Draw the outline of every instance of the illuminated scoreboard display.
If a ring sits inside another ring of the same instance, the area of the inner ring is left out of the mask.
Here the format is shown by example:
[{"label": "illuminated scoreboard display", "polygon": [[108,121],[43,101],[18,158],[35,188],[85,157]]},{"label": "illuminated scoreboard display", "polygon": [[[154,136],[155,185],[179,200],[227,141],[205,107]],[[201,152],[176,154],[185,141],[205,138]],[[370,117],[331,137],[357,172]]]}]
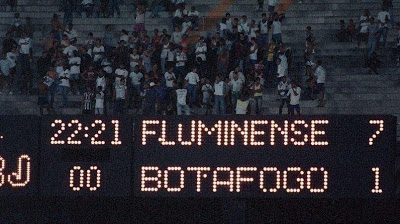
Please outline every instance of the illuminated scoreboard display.
[{"label": "illuminated scoreboard display", "polygon": [[80,196],[84,195],[103,196],[129,196],[131,191],[130,182],[132,142],[132,120],[128,118],[114,118],[77,116],[75,117],[46,117],[41,120],[42,125],[41,148],[41,183],[40,188],[43,195],[56,196]]},{"label": "illuminated scoreboard display", "polygon": [[260,117],[237,116],[233,117],[179,117],[144,119],[137,124],[134,163],[134,184],[136,196],[209,197],[219,196],[236,197],[387,197],[395,195],[394,155],[396,138],[395,118],[391,116],[320,116],[293,118],[269,116]]},{"label": "illuminated scoreboard display", "polygon": [[101,197],[224,197],[331,198],[381,198],[394,197],[396,189],[394,161],[396,142],[396,117],[383,115],[367,116],[304,116],[300,117],[266,116],[161,116],[157,117],[135,116],[106,117],[98,116],[0,116],[0,197],[24,196]]}]

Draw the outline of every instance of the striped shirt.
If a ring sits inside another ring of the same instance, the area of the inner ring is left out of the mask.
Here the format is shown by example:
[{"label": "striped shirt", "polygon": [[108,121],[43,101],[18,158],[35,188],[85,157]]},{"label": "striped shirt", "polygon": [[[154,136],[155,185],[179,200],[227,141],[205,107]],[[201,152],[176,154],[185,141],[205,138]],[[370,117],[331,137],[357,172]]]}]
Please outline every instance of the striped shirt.
[{"label": "striped shirt", "polygon": [[84,101],[83,110],[92,110],[93,108],[93,103],[94,93],[90,93],[86,92],[84,94]]}]

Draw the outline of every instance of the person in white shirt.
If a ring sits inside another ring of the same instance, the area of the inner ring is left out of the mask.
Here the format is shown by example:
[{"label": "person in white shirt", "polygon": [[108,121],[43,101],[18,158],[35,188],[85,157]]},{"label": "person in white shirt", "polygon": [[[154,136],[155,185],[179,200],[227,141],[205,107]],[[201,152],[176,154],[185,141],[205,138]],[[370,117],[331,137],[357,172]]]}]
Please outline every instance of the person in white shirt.
[{"label": "person in white shirt", "polygon": [[92,51],[94,60],[93,58],[94,63],[99,64],[100,64],[103,58],[105,53],[105,49],[103,45],[101,44],[101,40],[99,39],[97,39],[94,46]]},{"label": "person in white shirt", "polygon": [[138,55],[138,49],[133,47],[132,52],[130,55],[130,70],[132,71],[135,67],[139,65],[141,60],[140,57],[139,53]]},{"label": "person in white shirt", "polygon": [[269,0],[268,3],[268,11],[270,14],[274,13],[276,5],[278,4],[276,3],[280,0]]},{"label": "person in white shirt", "polygon": [[178,47],[177,50],[177,52],[175,56],[176,62],[175,67],[175,71],[177,76],[180,81],[184,78],[183,77],[186,73],[186,69],[187,55],[182,51],[182,47]]},{"label": "person in white shirt", "polygon": [[286,95],[291,98],[290,99],[288,111],[289,115],[294,115],[294,111],[296,110],[297,114],[300,115],[300,107],[299,103],[301,94],[301,88],[297,86],[296,82],[291,83],[291,87]]},{"label": "person in white shirt", "polygon": [[189,10],[188,15],[189,19],[196,30],[198,30],[199,23],[198,22],[199,17],[199,13],[196,9],[195,6],[192,6],[190,12]]},{"label": "person in white shirt", "polygon": [[77,31],[73,29],[73,24],[71,23],[69,23],[67,28],[65,29],[64,34],[67,35],[68,39],[72,42],[72,41],[76,41],[78,36]]},{"label": "person in white shirt", "polygon": [[98,86],[96,90],[95,101],[95,114],[98,115],[103,115],[104,113],[104,93],[101,86]]},{"label": "person in white shirt", "polygon": [[243,15],[241,19],[241,22],[239,26],[241,28],[241,32],[245,32],[243,33],[247,34],[249,33],[249,25],[247,20],[247,16],[245,15]]},{"label": "person in white shirt", "polygon": [[26,32],[22,32],[21,37],[22,38],[18,41],[19,51],[19,55],[17,61],[18,65],[19,63],[20,72],[19,74],[21,79],[23,80],[23,87],[22,91],[24,92],[25,91],[30,92],[32,87],[32,76],[30,66],[31,62],[33,62],[32,43],[31,39],[27,36]]},{"label": "person in white shirt", "polygon": [[241,79],[238,78],[238,74],[234,73],[233,75],[233,79],[229,81],[228,86],[229,84],[229,91],[231,92],[231,96],[232,110],[237,107],[236,106],[237,100],[240,99],[243,86],[244,83],[243,83]]},{"label": "person in white shirt", "polygon": [[384,4],[382,7],[382,11],[378,13],[378,17],[377,17],[379,24],[378,38],[377,39],[379,44],[379,42],[381,38],[381,36],[383,36],[383,40],[382,47],[385,47],[387,36],[388,28],[388,24],[391,20],[391,18],[389,12],[386,11],[386,7]]},{"label": "person in white shirt", "polygon": [[272,40],[273,38],[276,42],[278,44],[282,43],[282,26],[281,21],[283,18],[283,16],[276,13],[274,13],[274,20],[271,27],[272,31]]},{"label": "person in white shirt", "polygon": [[187,105],[186,100],[188,92],[185,86],[181,81],[178,85],[178,89],[176,90],[177,100],[177,115],[182,115],[183,113],[184,111],[185,115],[190,115],[190,107]]},{"label": "person in white shirt", "polygon": [[278,93],[280,97],[281,103],[279,109],[279,115],[283,114],[282,113],[283,108],[286,102],[287,105],[287,94],[289,90],[290,88],[291,90],[291,86],[286,77],[285,75],[282,79],[282,80],[278,85]]},{"label": "person in white shirt", "polygon": [[160,58],[161,70],[162,73],[165,73],[166,65],[167,58],[169,53],[170,53],[172,47],[172,43],[169,42],[169,38],[167,36],[164,40],[162,47]]},{"label": "person in white shirt", "polygon": [[268,43],[268,39],[269,23],[268,18],[266,13],[262,13],[262,18],[259,22],[258,27],[260,31],[261,37],[261,38],[263,45]]},{"label": "person in white shirt", "polygon": [[127,93],[127,88],[125,84],[125,79],[121,79],[115,86],[114,89],[113,98],[115,102],[114,103],[114,113],[117,114],[123,114],[124,110],[125,102],[128,94]]},{"label": "person in white shirt", "polygon": [[[212,113],[211,94],[215,91],[210,83],[210,79],[206,78],[208,79],[205,79],[205,83],[203,85],[201,90],[203,94],[203,98],[202,102],[204,107],[206,107],[206,110],[205,115],[212,114]],[[203,80],[204,82],[204,79]]]},{"label": "person in white shirt", "polygon": [[[14,79],[14,77],[16,73],[17,69],[16,68],[17,52],[17,50],[16,48],[12,48],[11,51],[6,54],[7,60],[11,61],[10,62],[10,69],[9,76],[10,74],[10,79]],[[10,93],[13,93],[11,90]]]},{"label": "person in white shirt", "polygon": [[180,26],[181,26],[181,23],[182,25],[184,15],[187,15],[188,13],[186,9],[183,8],[185,7],[178,7],[180,8],[176,9],[175,14],[174,12],[172,23],[173,21],[173,27]]},{"label": "person in white shirt", "polygon": [[131,100],[132,100],[134,104],[134,108],[138,109],[139,107],[140,101],[141,85],[141,81],[143,78],[144,77],[142,73],[140,72],[139,67],[137,64],[132,72],[131,71],[129,78],[130,76],[131,83],[133,88],[131,92]]},{"label": "person in white shirt", "polygon": [[123,63],[121,63],[119,68],[115,70],[115,85],[118,85],[119,84],[121,80],[126,80],[126,79],[128,76],[128,72],[125,68],[125,64]]},{"label": "person in white shirt", "polygon": [[75,46],[76,42],[77,41],[71,41],[70,45],[65,48],[63,52],[63,54],[67,56],[67,57],[71,57],[73,56],[73,52],[76,51],[78,51],[78,48]]},{"label": "person in white shirt", "polygon": [[62,102],[62,107],[65,108],[67,104],[67,96],[69,92],[70,88],[70,74],[69,65],[65,64],[62,66],[62,70],[58,74],[58,78],[60,82],[59,86],[62,92],[63,99]]},{"label": "person in white shirt", "polygon": [[197,69],[195,66],[192,70],[192,72],[190,72],[186,75],[185,80],[186,80],[188,84],[187,89],[189,97],[189,105],[192,106],[195,102],[197,95],[197,86],[199,81],[199,76],[197,73]]},{"label": "person in white shirt", "polygon": [[227,36],[228,31],[228,27],[226,22],[226,18],[222,18],[221,23],[219,23],[219,30],[221,37],[221,38],[225,38],[226,34]]},{"label": "person in white shirt", "polygon": [[367,44],[368,38],[368,27],[370,24],[369,19],[370,21],[370,15],[369,10],[365,10],[364,15],[360,16],[359,27],[360,30],[357,36],[357,47],[359,48],[360,46],[360,42],[363,41]]},{"label": "person in white shirt", "polygon": [[11,63],[7,58],[6,54],[4,52],[2,55],[2,60],[0,60],[0,95],[4,94],[3,93],[2,90],[3,92],[4,82],[9,92],[11,92],[10,71],[11,67]]},{"label": "person in white shirt", "polygon": [[251,42],[251,38],[256,37],[256,31],[260,30],[259,29],[256,25],[256,21],[254,20],[252,20],[249,26],[248,37],[248,38]]},{"label": "person in white shirt", "polygon": [[180,30],[180,28],[179,27],[175,27],[174,32],[172,34],[171,38],[171,42],[177,45],[182,41],[182,37],[184,32]]},{"label": "person in white shirt", "polygon": [[192,22],[190,21],[188,16],[186,14],[184,17],[184,22],[182,24],[182,33],[185,33],[192,30],[193,26]]},{"label": "person in white shirt", "polygon": [[70,77],[71,91],[75,94],[80,90],[79,85],[80,71],[81,59],[78,55],[78,51],[74,51],[73,53],[73,57],[69,57],[68,61],[70,68]]},{"label": "person in white shirt", "polygon": [[242,83],[245,83],[246,80],[244,74],[242,72],[240,67],[238,65],[233,72],[232,70],[229,75],[229,80],[232,80],[233,79],[233,75],[236,73],[238,76],[238,78],[242,80]]},{"label": "person in white shirt", "polygon": [[176,79],[176,77],[173,71],[174,71],[173,67],[170,67],[164,75],[165,81],[166,82],[165,85],[167,88],[172,89],[174,86],[174,82]]},{"label": "person in white shirt", "polygon": [[251,39],[251,43],[249,55],[249,63],[253,68],[254,66],[254,65],[258,63],[257,57],[258,51],[259,46],[257,45],[255,37],[252,37]]},{"label": "person in white shirt", "polygon": [[220,75],[216,75],[216,80],[214,84],[215,105],[215,114],[220,115],[218,114],[225,115],[226,115],[226,110],[225,97],[227,94],[227,88],[225,83],[222,79]]},{"label": "person in white shirt", "polygon": [[283,64],[281,59],[279,58],[276,59],[277,69],[277,82],[278,84],[282,81],[283,77],[287,76],[287,69]]},{"label": "person in white shirt", "polygon": [[200,37],[199,43],[197,43],[195,52],[196,56],[197,57],[195,58],[200,57],[204,63],[206,60],[207,45],[204,42],[204,37]]},{"label": "person in white shirt", "polygon": [[318,94],[319,102],[318,107],[324,107],[324,97],[325,87],[326,71],[322,66],[322,62],[321,60],[317,60],[317,67],[314,73],[315,78],[317,83],[316,87]]},{"label": "person in white shirt", "polygon": [[98,70],[98,75],[96,79],[96,88],[100,86],[102,89],[102,91],[106,91],[106,79],[104,75],[104,71],[102,70]]},{"label": "person in white shirt", "polygon": [[[80,18],[83,10],[86,14],[86,16],[87,18],[92,17],[93,12],[94,8],[93,0],[82,0],[81,5],[78,9],[78,14]],[[110,4],[111,6],[111,1]]]}]

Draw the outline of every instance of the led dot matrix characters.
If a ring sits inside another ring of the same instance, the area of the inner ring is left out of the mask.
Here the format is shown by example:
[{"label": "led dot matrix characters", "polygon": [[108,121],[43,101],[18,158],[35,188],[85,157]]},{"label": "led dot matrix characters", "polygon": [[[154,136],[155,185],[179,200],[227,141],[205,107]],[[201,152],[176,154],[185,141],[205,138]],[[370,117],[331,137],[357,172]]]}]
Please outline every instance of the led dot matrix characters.
[{"label": "led dot matrix characters", "polygon": [[374,141],[381,132],[384,131],[384,121],[382,120],[371,120],[370,119],[369,124],[376,125],[380,126],[379,127],[379,128],[368,140],[370,146],[371,144],[371,147],[374,143]]},{"label": "led dot matrix characters", "polygon": [[[81,166],[74,166],[69,172],[69,187],[74,191],[79,191],[85,186],[91,191],[95,191],[99,188],[101,187],[101,170],[96,166],[90,166],[90,167],[86,172],[82,170]],[[75,176],[76,172],[78,172],[79,176],[79,180],[77,184],[76,185]],[[95,180],[95,184],[92,183],[92,170],[95,175],[96,179]],[[86,174],[86,185],[84,184],[85,182],[85,172]]]},{"label": "led dot matrix characters", "polygon": [[[312,167],[305,171],[300,167],[288,167],[282,172],[276,167],[239,167],[235,168],[229,167],[217,167],[213,169],[205,166],[184,168],[179,166],[167,167],[163,172],[161,168],[154,166],[141,166],[141,192],[156,192],[164,189],[168,192],[180,192],[189,186],[194,184],[196,193],[203,192],[203,187],[210,171],[212,175],[209,182],[211,182],[212,192],[216,193],[224,189],[228,192],[242,192],[244,184],[253,184],[264,193],[277,193],[280,189],[287,193],[299,193],[305,190],[311,193],[324,193],[328,188],[328,181],[329,177],[328,172],[324,167]],[[194,172],[196,179],[195,183],[188,183],[186,176],[185,171]],[[171,182],[169,176],[173,172],[179,175],[179,180]],[[320,181],[314,181],[319,177]],[[267,189],[267,183],[271,187]]]},{"label": "led dot matrix characters", "polygon": [[[254,146],[263,146],[268,144],[272,146],[277,144],[276,140],[279,135],[282,136],[282,144],[286,146],[288,145],[303,146],[307,145],[318,146],[326,146],[330,144],[326,138],[326,131],[322,130],[325,126],[329,124],[329,120],[323,119],[319,120],[312,120],[308,123],[304,120],[294,120],[291,124],[287,119],[280,123],[274,120],[243,120],[241,125],[235,120],[228,121],[228,120],[223,121],[219,120],[210,126],[207,127],[205,123],[201,120],[191,120],[189,125],[185,125],[181,123],[174,123],[172,127],[173,133],[177,141],[173,139],[167,139],[168,134],[168,130],[171,131],[166,120],[142,120],[141,141],[143,146],[148,144],[148,137],[154,137],[163,146],[173,146],[177,145],[186,146],[191,146],[196,144],[200,147],[206,141],[204,135],[215,136],[217,146],[234,146],[237,142],[238,137],[242,139],[241,143],[245,146],[249,145]],[[185,140],[185,130],[189,130],[189,137]],[[268,142],[265,137],[270,137]],[[239,133],[240,137],[235,136]]]},{"label": "led dot matrix characters", "polygon": [[[72,119],[69,123],[65,123],[60,119],[56,119],[51,123],[51,127],[54,128],[59,127],[59,128],[50,139],[50,144],[55,145],[82,145],[82,138],[90,138],[90,145],[106,145],[107,143],[106,141],[101,139],[101,135],[106,131],[106,124],[103,120],[97,119],[92,123],[88,126],[84,126],[78,119]],[[111,145],[120,145],[123,143],[120,139],[120,125],[119,120],[111,120],[111,123],[114,128],[113,131],[113,137],[111,141],[110,140]],[[68,129],[72,129],[67,138],[63,140],[63,133]],[[92,135],[88,134],[91,129],[95,129],[95,133]]]},{"label": "led dot matrix characters", "polygon": [[11,174],[7,175],[3,173],[3,172],[6,167],[6,160],[0,156],[0,187],[2,187],[6,182],[6,181],[11,185],[9,186],[17,188],[22,187],[24,187],[30,182],[31,178],[31,159],[28,155],[24,154],[18,158],[17,171],[18,172],[12,172]]}]

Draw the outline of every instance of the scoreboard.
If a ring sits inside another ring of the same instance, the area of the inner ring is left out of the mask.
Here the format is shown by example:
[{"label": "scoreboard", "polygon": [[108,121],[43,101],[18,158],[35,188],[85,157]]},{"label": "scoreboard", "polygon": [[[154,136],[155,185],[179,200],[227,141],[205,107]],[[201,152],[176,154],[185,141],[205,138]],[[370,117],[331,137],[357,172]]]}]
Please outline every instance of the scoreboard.
[{"label": "scoreboard", "polygon": [[396,190],[395,169],[394,165],[396,141],[396,117],[387,115],[359,116],[353,115],[285,117],[281,116],[160,116],[156,117],[140,116],[122,116],[112,117],[79,115],[81,116],[0,116],[0,197],[29,196],[60,197],[191,197],[293,198],[383,198],[394,197]]}]

